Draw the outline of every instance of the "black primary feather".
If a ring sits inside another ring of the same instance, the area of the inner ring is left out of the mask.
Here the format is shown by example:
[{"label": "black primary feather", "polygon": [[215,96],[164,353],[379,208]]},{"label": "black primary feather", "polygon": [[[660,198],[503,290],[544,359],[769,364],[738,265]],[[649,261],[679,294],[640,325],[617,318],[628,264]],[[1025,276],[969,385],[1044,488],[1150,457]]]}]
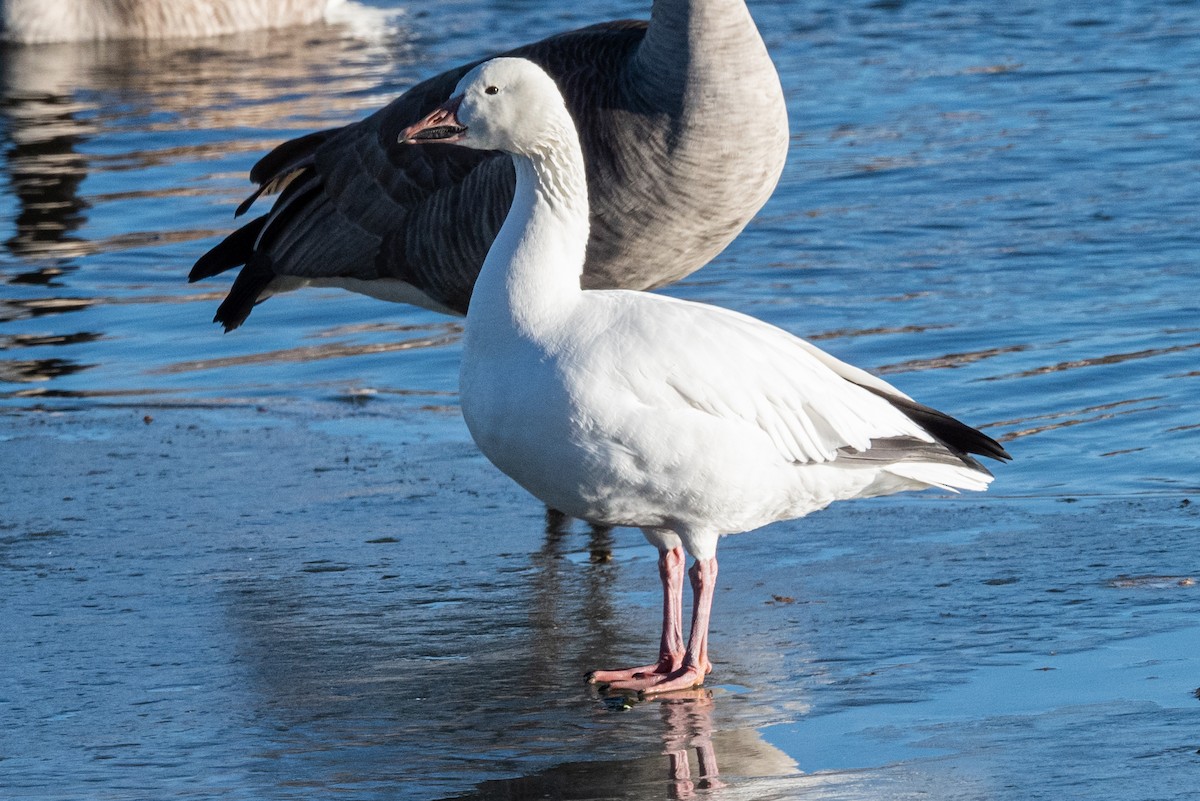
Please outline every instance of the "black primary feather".
[{"label": "black primary feather", "polygon": [[227,296],[218,308],[212,322],[221,323],[226,333],[238,328],[246,319],[264,291],[276,276],[270,267],[269,260],[259,253],[243,268],[236,278]]},{"label": "black primary feather", "polygon": [[265,214],[247,223],[227,236],[224,240],[200,257],[191,270],[188,277],[189,283],[211,277],[237,266],[247,263],[253,254],[256,242],[270,214]]},{"label": "black primary feather", "polygon": [[897,396],[872,387],[859,384],[865,389],[886,400],[923,428],[940,442],[959,455],[975,454],[1006,462],[1013,458],[996,440],[976,429],[942,412],[909,399]]}]

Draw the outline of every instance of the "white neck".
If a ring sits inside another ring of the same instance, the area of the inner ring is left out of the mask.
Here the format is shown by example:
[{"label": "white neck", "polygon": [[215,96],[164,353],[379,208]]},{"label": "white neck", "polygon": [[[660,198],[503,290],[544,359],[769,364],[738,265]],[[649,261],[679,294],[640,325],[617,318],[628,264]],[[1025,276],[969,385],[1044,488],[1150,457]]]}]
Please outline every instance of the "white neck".
[{"label": "white neck", "polygon": [[576,131],[564,108],[563,119],[550,135],[542,138],[536,151],[512,156],[516,172],[516,187],[510,211],[486,258],[472,294],[467,319],[468,338],[475,332],[489,339],[507,330],[523,338],[540,338],[573,309],[582,292],[580,285],[589,229],[587,188],[583,160]]}]

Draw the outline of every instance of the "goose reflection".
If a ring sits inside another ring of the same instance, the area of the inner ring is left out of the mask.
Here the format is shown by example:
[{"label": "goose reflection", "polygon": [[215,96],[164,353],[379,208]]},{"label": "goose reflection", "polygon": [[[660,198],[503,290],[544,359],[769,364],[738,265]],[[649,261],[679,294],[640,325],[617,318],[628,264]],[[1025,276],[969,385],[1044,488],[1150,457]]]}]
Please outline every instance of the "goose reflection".
[{"label": "goose reflection", "polygon": [[[675,697],[663,700],[660,706],[664,723],[665,752],[668,760],[671,797],[682,799],[694,798],[696,789],[719,789],[726,786],[719,778],[719,770],[713,740],[714,727],[712,716],[713,701],[711,692],[689,691],[690,697]],[[690,749],[695,751],[697,770],[694,779],[689,759]]]},{"label": "goose reflection", "polygon": [[454,796],[444,801],[534,801],[547,798],[572,799],[615,799],[635,801],[658,798],[686,801],[697,798],[734,798],[721,791],[735,788],[722,779],[718,761],[725,760],[731,778],[760,780],[737,788],[736,798],[750,798],[771,788],[797,790],[788,780],[802,774],[794,758],[767,742],[755,729],[718,730],[713,718],[717,703],[711,689],[699,688],[654,699],[644,705],[656,707],[661,726],[657,747],[648,742],[641,755],[618,759],[599,759],[565,762],[534,774],[511,779],[490,780],[480,783],[473,792]]},{"label": "goose reflection", "polygon": [[[88,243],[79,236],[92,204],[129,198],[86,197],[80,186],[91,175],[151,167],[184,159],[213,160],[241,151],[254,152],[265,143],[241,142],[218,133],[277,127],[282,117],[338,120],[352,117],[366,101],[360,95],[376,87],[396,61],[393,45],[403,43],[402,31],[393,31],[387,41],[369,42],[353,39],[344,27],[330,25],[262,33],[248,33],[195,43],[126,41],[27,46],[0,43],[0,119],[5,169],[16,202],[15,233],[4,240],[7,251],[17,258],[72,257],[142,243],[119,238],[105,243]],[[137,191],[144,198],[165,197],[196,192],[174,185]],[[147,149],[124,150],[131,141],[143,146],[147,140],[156,144]],[[191,231],[191,239],[215,233]],[[205,137],[187,133],[203,129]]]},{"label": "goose reflection", "polygon": [[[606,562],[612,560],[612,527],[599,524],[589,524],[591,538],[590,543],[589,554],[591,562]],[[547,507],[545,514],[546,532],[548,538],[560,538],[569,532],[574,519],[559,510]]]},{"label": "goose reflection", "polygon": [[[407,511],[382,527],[378,505],[337,503],[337,524],[326,527],[299,510],[269,552],[255,554],[254,569],[220,581],[225,648],[243,676],[238,686],[253,698],[251,710],[269,733],[258,747],[266,753],[288,753],[263,780],[312,787],[375,787],[397,783],[427,787],[453,775],[452,787],[475,787],[462,798],[686,798],[736,777],[792,776],[796,763],[760,736],[761,715],[731,702],[717,724],[723,690],[676,695],[620,710],[624,700],[607,701],[583,685],[584,668],[597,658],[611,658],[627,637],[620,612],[627,559],[592,562],[583,531],[546,535],[540,526],[517,526],[503,514],[483,522],[451,506],[427,501],[428,486],[418,482],[384,504],[390,509],[400,502]],[[462,530],[495,525],[496,545],[460,559]],[[303,553],[291,553],[290,536],[304,542]]]},{"label": "goose reflection", "polygon": [[[17,259],[45,255],[69,255],[81,252],[76,234],[84,221],[88,203],[78,192],[87,172],[86,160],[79,152],[80,145],[94,132],[94,125],[80,116],[81,106],[66,88],[76,70],[77,53],[71,48],[30,48],[2,46],[0,50],[0,108],[5,142],[3,152],[9,187],[17,202],[15,233],[5,239],[5,248]],[[48,284],[62,272],[58,267],[34,266],[32,271],[22,272],[18,280],[23,283]]]},{"label": "goose reflection", "polygon": [[0,5],[0,40],[31,43],[84,41],[88,40],[211,37],[258,29],[276,29],[307,25],[322,21],[359,21],[369,25],[372,18],[387,19],[381,12],[346,0],[119,0],[4,0]]},{"label": "goose reflection", "polygon": [[[622,641],[616,608],[612,597],[620,566],[610,563],[612,541],[608,529],[600,530],[593,528],[590,533],[589,559],[584,564],[579,558],[580,554],[571,547],[573,533],[569,527],[572,519],[553,509],[547,509],[545,538],[540,549],[532,558],[534,568],[529,583],[531,629],[537,634],[532,639],[533,675],[547,675],[561,669],[564,649],[557,633],[568,624],[571,616],[586,615],[588,632],[586,648],[592,653],[608,654]],[[571,608],[572,598],[578,598],[578,609]],[[583,676],[582,663],[576,663],[578,675]],[[596,556],[598,548],[602,550],[602,559]]]},{"label": "goose reflection", "polygon": [[[390,92],[396,66],[413,60],[404,29],[377,28],[370,39],[343,25],[323,24],[195,41],[125,41],[22,45],[0,42],[0,230],[0,285],[8,285],[0,301],[0,323],[22,326],[0,337],[0,351],[21,349],[22,360],[0,363],[0,381],[51,393],[66,384],[72,392],[105,393],[134,387],[88,384],[105,370],[88,371],[85,381],[66,378],[113,359],[103,350],[122,335],[104,329],[94,314],[67,315],[113,304],[182,302],[192,297],[180,282],[177,293],[146,292],[151,280],[135,259],[106,258],[134,248],[185,249],[188,242],[219,234],[226,224],[225,198],[240,195],[243,165],[293,125],[303,129],[345,121]],[[212,209],[207,226],[190,230],[177,226],[183,204]],[[161,255],[164,264],[183,258]],[[136,387],[147,394],[160,388]]]}]

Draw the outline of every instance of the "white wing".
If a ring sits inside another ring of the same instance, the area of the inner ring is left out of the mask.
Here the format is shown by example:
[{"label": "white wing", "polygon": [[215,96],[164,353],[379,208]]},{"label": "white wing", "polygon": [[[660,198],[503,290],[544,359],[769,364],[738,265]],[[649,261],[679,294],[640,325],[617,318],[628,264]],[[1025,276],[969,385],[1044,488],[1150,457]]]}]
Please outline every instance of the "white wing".
[{"label": "white wing", "polygon": [[605,302],[614,305],[604,317],[621,333],[614,337],[627,345],[610,355],[631,378],[626,388],[658,413],[675,409],[696,409],[726,420],[755,426],[767,435],[784,460],[801,463],[830,462],[846,451],[865,452],[873,439],[911,437],[931,444],[935,439],[894,405],[858,384],[901,398],[908,397],[882,380],[838,360],[785,331],[748,316],[717,307],[640,293],[604,292]]}]

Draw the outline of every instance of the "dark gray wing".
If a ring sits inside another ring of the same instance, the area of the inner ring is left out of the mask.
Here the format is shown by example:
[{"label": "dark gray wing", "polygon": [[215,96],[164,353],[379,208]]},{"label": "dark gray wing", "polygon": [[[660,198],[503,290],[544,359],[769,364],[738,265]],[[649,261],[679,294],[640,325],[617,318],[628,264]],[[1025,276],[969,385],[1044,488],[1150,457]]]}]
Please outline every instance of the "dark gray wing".
[{"label": "dark gray wing", "polygon": [[[423,81],[365,120],[337,129],[318,132],[283,143],[257,163],[250,173],[260,189],[237,210],[242,213],[264,192],[281,191],[271,211],[236,231],[199,259],[188,277],[192,282],[245,264],[215,319],[230,330],[241,324],[275,277],[381,279],[402,279],[442,306],[465,312],[478,270],[510,207],[515,177],[508,157],[447,145],[401,145],[396,141],[401,130],[429,113],[449,96],[460,79],[484,58]],[[618,93],[622,68],[645,34],[646,23],[626,21],[597,25],[553,37],[506,53],[530,58],[555,77],[583,132],[601,129]]]}]

